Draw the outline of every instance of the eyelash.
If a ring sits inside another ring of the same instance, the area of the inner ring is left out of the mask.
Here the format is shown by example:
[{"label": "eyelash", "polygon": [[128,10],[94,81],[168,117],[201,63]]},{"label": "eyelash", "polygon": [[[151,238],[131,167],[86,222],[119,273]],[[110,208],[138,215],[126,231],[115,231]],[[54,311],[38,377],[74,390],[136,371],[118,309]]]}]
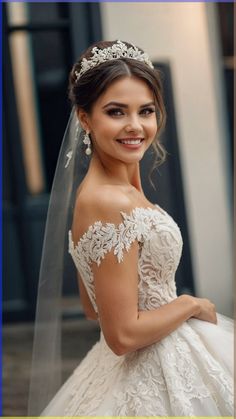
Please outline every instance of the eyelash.
[{"label": "eyelash", "polygon": [[[123,115],[124,113],[122,109],[118,108],[112,108],[107,111],[107,113],[109,116],[113,116],[118,117]],[[141,112],[140,110],[140,114],[141,114],[145,116],[151,115],[151,114],[155,112],[156,111],[152,108],[144,108],[144,110],[143,108]],[[148,113],[144,112],[147,111],[148,111]],[[119,113],[119,114],[116,113],[120,112]]]}]

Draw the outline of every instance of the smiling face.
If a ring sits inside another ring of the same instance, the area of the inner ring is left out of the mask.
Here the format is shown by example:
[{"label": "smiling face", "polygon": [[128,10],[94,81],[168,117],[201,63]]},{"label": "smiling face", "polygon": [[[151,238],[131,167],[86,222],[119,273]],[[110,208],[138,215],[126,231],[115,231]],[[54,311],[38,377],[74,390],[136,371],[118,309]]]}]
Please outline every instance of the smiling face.
[{"label": "smiling face", "polygon": [[88,114],[83,111],[79,111],[79,117],[84,128],[89,131],[92,140],[94,153],[97,153],[100,158],[107,157],[126,163],[135,163],[139,162],[153,141],[157,132],[156,110],[152,91],[145,82],[132,76],[128,76],[114,82],[98,99],[93,106],[91,113]]}]

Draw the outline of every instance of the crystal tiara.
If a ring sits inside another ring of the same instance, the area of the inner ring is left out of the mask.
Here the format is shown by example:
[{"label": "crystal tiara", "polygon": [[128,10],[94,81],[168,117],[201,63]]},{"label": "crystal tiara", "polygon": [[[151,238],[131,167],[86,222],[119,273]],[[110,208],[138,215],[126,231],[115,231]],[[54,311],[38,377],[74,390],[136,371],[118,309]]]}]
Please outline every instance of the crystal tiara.
[{"label": "crystal tiara", "polygon": [[75,71],[76,79],[76,83],[82,75],[89,70],[105,62],[122,58],[127,58],[132,59],[143,62],[153,69],[154,67],[152,63],[147,54],[139,50],[136,46],[132,44],[132,47],[126,47],[128,46],[119,40],[111,46],[100,50],[97,46],[92,49],[92,55],[90,59],[83,58],[81,64],[81,71]]}]

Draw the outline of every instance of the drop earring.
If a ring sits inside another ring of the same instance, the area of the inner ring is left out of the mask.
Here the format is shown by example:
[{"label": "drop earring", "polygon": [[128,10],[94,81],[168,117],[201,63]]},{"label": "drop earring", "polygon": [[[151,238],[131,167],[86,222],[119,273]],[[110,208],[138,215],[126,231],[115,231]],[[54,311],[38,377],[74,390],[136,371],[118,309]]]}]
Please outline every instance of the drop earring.
[{"label": "drop earring", "polygon": [[87,156],[91,155],[92,152],[91,147],[91,142],[90,138],[89,133],[85,132],[84,139],[83,137],[83,142],[86,146],[87,144],[87,147],[85,151],[86,155],[89,155]]}]

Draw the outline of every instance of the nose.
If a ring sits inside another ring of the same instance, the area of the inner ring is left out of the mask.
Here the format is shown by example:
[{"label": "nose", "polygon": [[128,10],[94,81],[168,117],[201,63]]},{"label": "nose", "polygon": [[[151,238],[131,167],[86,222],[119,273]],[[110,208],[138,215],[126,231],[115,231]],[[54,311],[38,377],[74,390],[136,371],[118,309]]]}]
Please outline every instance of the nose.
[{"label": "nose", "polygon": [[130,116],[127,122],[126,128],[126,132],[138,132],[138,133],[142,131],[142,127],[141,122],[138,115],[132,115],[134,116]]}]

